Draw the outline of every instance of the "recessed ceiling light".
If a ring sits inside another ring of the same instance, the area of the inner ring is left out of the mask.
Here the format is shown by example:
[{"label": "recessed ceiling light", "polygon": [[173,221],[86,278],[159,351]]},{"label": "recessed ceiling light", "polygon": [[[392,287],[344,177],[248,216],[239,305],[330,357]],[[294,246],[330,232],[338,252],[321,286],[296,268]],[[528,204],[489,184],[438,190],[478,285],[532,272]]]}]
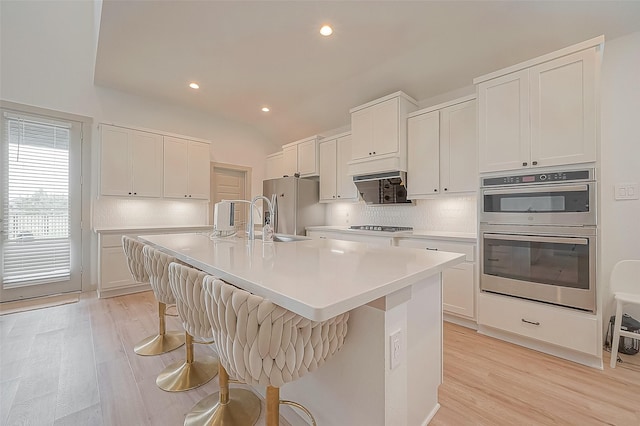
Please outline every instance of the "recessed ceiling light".
[{"label": "recessed ceiling light", "polygon": [[193,82],[189,84],[189,87],[193,89],[199,89],[200,86],[197,83]]},{"label": "recessed ceiling light", "polygon": [[270,108],[265,106],[266,107],[263,107],[261,108],[262,112],[269,112],[270,110]]},{"label": "recessed ceiling light", "polygon": [[332,27],[328,25],[325,25],[321,27],[320,32],[323,36],[328,36],[332,34],[333,32],[333,31]]}]

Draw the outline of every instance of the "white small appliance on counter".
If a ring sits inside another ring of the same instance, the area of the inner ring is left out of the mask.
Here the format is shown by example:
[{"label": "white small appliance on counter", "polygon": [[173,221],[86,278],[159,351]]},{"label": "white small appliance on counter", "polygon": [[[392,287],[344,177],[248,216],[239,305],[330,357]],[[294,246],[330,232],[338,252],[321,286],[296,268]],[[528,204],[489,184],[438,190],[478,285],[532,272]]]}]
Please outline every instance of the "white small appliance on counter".
[{"label": "white small appliance on counter", "polygon": [[228,201],[222,201],[214,205],[213,226],[214,231],[221,232],[229,232],[235,230],[234,216],[235,210],[235,203]]}]

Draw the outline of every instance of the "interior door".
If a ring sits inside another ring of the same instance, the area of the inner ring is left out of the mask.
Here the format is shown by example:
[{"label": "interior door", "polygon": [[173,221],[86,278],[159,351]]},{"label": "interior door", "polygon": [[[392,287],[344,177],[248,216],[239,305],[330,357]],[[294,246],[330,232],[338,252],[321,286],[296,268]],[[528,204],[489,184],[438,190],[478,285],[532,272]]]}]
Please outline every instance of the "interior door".
[{"label": "interior door", "polygon": [[2,151],[0,155],[2,159],[0,217],[2,222],[0,268],[0,302],[17,300],[81,290],[81,138],[82,124],[78,122],[64,121],[49,117],[30,115],[2,109],[1,129]]}]

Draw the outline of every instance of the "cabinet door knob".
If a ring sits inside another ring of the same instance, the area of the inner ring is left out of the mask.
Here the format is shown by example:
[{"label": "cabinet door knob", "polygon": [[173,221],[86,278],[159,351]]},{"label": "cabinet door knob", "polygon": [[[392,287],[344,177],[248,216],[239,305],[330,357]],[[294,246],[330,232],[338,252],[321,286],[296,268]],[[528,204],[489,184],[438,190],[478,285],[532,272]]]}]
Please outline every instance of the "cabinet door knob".
[{"label": "cabinet door knob", "polygon": [[191,195],[188,196],[189,198],[193,196]]},{"label": "cabinet door knob", "polygon": [[339,198],[342,196],[338,195],[338,199]]},{"label": "cabinet door knob", "polygon": [[132,195],[132,193],[130,192],[127,194]]},{"label": "cabinet door knob", "polygon": [[375,155],[376,153],[374,150],[373,154]]},{"label": "cabinet door knob", "polygon": [[371,151],[370,153],[369,151],[369,155],[372,155]]},{"label": "cabinet door knob", "polygon": [[527,162],[523,162],[522,164],[523,166],[527,166],[529,164]]},{"label": "cabinet door knob", "polygon": [[437,192],[439,190],[435,189],[434,188],[434,192]]},{"label": "cabinet door knob", "polygon": [[137,195],[137,192],[132,193],[135,195]]},{"label": "cabinet door knob", "polygon": [[184,196],[185,197],[187,197],[186,193]]},{"label": "cabinet door knob", "polygon": [[332,198],[336,198],[335,194],[333,197],[332,195]]},{"label": "cabinet door knob", "polygon": [[539,163],[537,161],[533,161],[532,164],[532,165],[536,165]]},{"label": "cabinet door knob", "polygon": [[445,188],[444,187],[444,191],[447,191],[449,189]]}]

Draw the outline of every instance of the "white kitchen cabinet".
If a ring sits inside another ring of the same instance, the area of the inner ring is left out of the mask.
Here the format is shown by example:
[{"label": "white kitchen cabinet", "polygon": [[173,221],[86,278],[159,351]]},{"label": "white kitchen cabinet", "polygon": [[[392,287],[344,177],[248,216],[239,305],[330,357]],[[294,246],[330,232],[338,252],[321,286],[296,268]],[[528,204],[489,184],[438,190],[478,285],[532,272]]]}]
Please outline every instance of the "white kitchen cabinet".
[{"label": "white kitchen cabinet", "polygon": [[162,197],[163,153],[162,135],[109,125],[101,124],[100,171],[100,194],[105,195],[135,197]]},{"label": "white kitchen cabinet", "polygon": [[361,234],[337,231],[334,232],[330,231],[323,231],[311,230],[307,232],[307,236],[317,239],[332,239],[357,242],[385,246],[393,246],[393,238],[388,236],[367,235]]},{"label": "white kitchen cabinet", "polygon": [[113,230],[95,230],[98,234],[98,244],[99,248],[98,255],[98,297],[103,298],[150,290],[149,283],[139,283],[134,281],[128,268],[127,261],[122,245],[122,236],[125,235],[134,238],[141,235],[147,235],[163,233],[174,233],[208,231],[212,229],[207,226],[195,226],[191,227],[167,228],[129,230],[125,231]]},{"label": "white kitchen cabinet", "polygon": [[339,200],[344,201],[350,201],[357,200],[357,189],[354,184],[352,177],[348,175],[347,171],[348,163],[351,159],[352,143],[351,135],[348,133],[337,135],[331,139],[323,141],[319,144],[320,174],[320,202]]},{"label": "white kitchen cabinet", "polygon": [[353,158],[358,159],[387,154],[397,152],[399,143],[398,131],[400,123],[399,116],[399,98],[393,98],[353,112],[352,115],[352,128],[354,144],[353,147]]},{"label": "white kitchen cabinet", "polygon": [[583,48],[583,50],[564,54],[556,58],[544,57],[537,64],[535,59],[517,71],[518,66],[507,69],[501,76],[499,72],[473,80],[477,84],[479,147],[479,172],[501,171],[592,162],[596,160],[596,97],[598,81],[599,51],[597,47]]},{"label": "white kitchen cabinet", "polygon": [[[407,131],[406,116],[417,109],[417,102],[402,92],[398,92],[373,101],[350,110],[351,116],[352,152],[350,166],[351,174],[360,174],[368,172],[376,172],[398,170],[406,171],[407,151]],[[384,160],[373,167],[370,160]]]},{"label": "white kitchen cabinet", "polygon": [[484,293],[480,293],[478,297],[478,324],[483,327],[488,327],[580,352],[599,357],[602,351],[597,316],[592,314],[506,296]]},{"label": "white kitchen cabinet", "polygon": [[401,238],[398,242],[398,246],[438,251],[444,251],[462,253],[466,255],[465,262],[454,266],[445,270],[442,277],[443,287],[443,310],[447,313],[462,317],[466,319],[475,320],[475,292],[476,286],[475,247],[475,243],[468,243],[426,239],[418,238]]},{"label": "white kitchen cabinet", "polygon": [[164,196],[168,198],[195,199],[208,200],[210,187],[210,164],[209,145],[206,143],[166,136],[164,136]]},{"label": "white kitchen cabinet", "polygon": [[283,146],[283,174],[291,176],[298,172],[301,177],[319,176],[319,171],[318,136],[313,136],[308,138],[291,143]]},{"label": "white kitchen cabinet", "polygon": [[455,193],[476,191],[478,184],[476,130],[476,110],[474,97],[465,98],[439,105],[411,114],[408,119],[408,161],[407,188],[409,198],[418,198],[443,193]]},{"label": "white kitchen cabinet", "polygon": [[280,152],[267,156],[266,164],[266,168],[265,179],[273,179],[283,177],[284,173],[283,158],[283,152]]},{"label": "white kitchen cabinet", "polygon": [[297,147],[298,146],[294,145],[283,147],[283,158],[282,163],[283,171],[283,175],[289,176],[293,176],[297,172],[298,168],[297,161]]}]

